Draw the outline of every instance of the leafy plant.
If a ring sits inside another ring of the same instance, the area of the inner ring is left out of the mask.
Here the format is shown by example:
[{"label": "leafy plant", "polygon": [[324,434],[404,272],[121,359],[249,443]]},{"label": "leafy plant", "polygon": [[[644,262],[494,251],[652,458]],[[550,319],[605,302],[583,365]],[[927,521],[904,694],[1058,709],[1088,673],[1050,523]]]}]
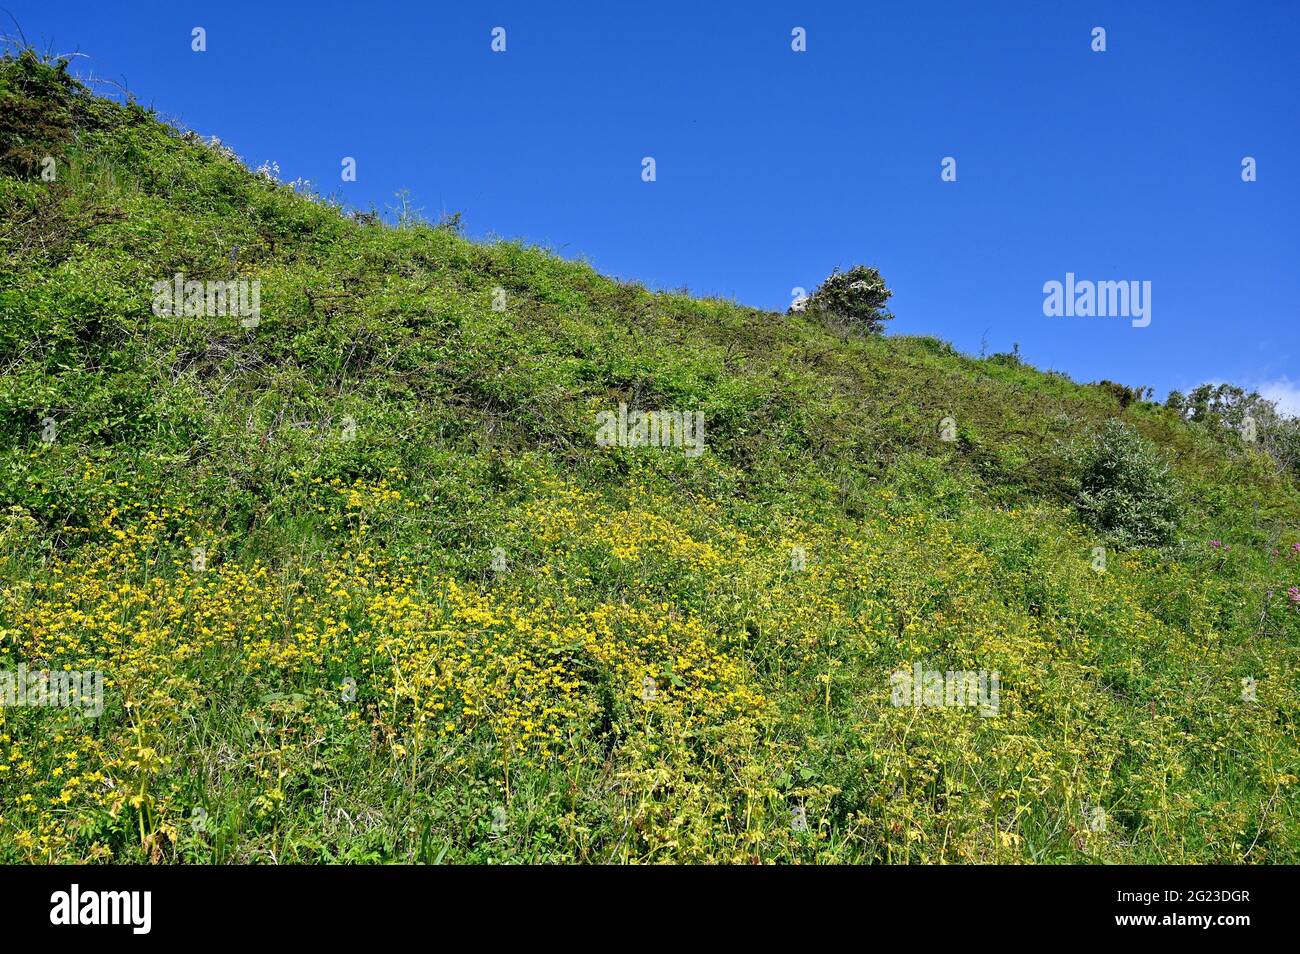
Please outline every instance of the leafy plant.
[{"label": "leafy plant", "polygon": [[[873,269],[832,275],[812,302],[822,322],[621,282],[522,242],[472,242],[399,199],[393,214],[355,213],[248,169],[225,145],[168,127],[146,110],[64,87],[57,63],[0,60],[0,86],[31,101],[0,113],[0,138],[31,145],[33,119],[69,125],[55,182],[12,163],[0,176],[0,692],[19,665],[106,674],[102,713],[0,704],[0,863],[501,862],[1299,862],[1300,683],[1300,497],[1294,481],[1232,429],[1034,369],[1013,352],[979,362],[932,338],[840,333],[851,324],[879,330],[888,291]],[[999,716],[890,703],[889,673],[915,665],[1000,672],[1004,695]],[[597,447],[593,420],[617,406],[702,412],[708,453]],[[263,321],[252,330],[224,315],[155,315],[149,289],[181,271],[190,280],[260,280]],[[1058,499],[1070,479],[1087,519],[1114,526],[1135,547],[1097,572],[1097,535]],[[1197,541],[1173,560],[1138,543],[1167,536],[1172,476],[1190,501],[1180,533]],[[1100,431],[1082,466],[1066,437]],[[1258,681],[1258,701],[1240,700],[1245,677]],[[1107,828],[1085,823],[1104,805]]]},{"label": "leafy plant", "polygon": [[837,269],[808,297],[804,309],[811,313],[824,315],[874,334],[883,333],[884,324],[894,316],[884,307],[892,294],[878,270],[871,266],[855,265],[846,272],[841,272]]},{"label": "leafy plant", "polygon": [[1159,546],[1171,541],[1178,527],[1179,507],[1177,488],[1168,463],[1154,446],[1140,436],[1132,426],[1111,418],[1080,455],[1075,505],[1084,519],[1113,542],[1122,546]]}]

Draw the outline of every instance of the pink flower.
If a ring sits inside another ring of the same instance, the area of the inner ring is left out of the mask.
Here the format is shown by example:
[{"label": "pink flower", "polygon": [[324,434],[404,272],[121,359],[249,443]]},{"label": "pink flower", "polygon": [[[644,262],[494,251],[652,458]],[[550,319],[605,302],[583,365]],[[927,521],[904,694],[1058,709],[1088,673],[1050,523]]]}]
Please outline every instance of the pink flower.
[{"label": "pink flower", "polygon": [[1287,594],[1290,601],[1293,605],[1300,605],[1300,587],[1293,586],[1288,589]]}]

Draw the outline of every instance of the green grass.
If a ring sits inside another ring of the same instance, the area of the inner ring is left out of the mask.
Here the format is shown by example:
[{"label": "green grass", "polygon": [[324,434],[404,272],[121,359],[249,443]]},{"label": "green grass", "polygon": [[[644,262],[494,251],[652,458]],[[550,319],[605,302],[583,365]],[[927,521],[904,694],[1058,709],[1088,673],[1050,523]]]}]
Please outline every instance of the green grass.
[{"label": "green grass", "polygon": [[[19,666],[104,671],[109,687],[102,717],[43,707],[0,708],[0,861],[239,862],[1300,862],[1297,810],[1300,614],[1285,592],[1300,581],[1297,485],[1249,444],[1187,424],[1171,412],[999,356],[977,361],[932,338],[854,336],[809,318],[646,289],[516,242],[471,243],[446,227],[377,225],[269,180],[140,108],[93,97],[53,66],[27,54],[0,67],[0,611],[0,672]],[[1177,538],[1166,547],[1122,550],[1081,521],[1073,500],[1077,453],[1112,418],[1123,419],[1170,457],[1181,500]],[[708,453],[597,447],[595,416],[619,406],[704,412]],[[919,661],[929,669],[998,671],[1000,711],[891,705],[890,673]],[[261,324],[250,330],[231,317],[154,315],[152,285],[180,272],[195,280],[260,280]],[[43,156],[56,158],[55,181],[40,178]],[[956,441],[940,440],[942,418],[955,419]]]}]

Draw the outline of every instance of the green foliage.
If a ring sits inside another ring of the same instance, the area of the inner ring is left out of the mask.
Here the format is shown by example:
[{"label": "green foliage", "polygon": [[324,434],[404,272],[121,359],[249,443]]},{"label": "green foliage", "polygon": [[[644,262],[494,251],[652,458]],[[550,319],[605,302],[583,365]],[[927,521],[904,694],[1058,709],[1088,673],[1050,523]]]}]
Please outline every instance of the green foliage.
[{"label": "green foliage", "polygon": [[[0,706],[0,862],[1187,862],[1299,862],[1300,615],[1285,593],[1299,578],[1300,500],[1293,478],[1212,413],[1164,409],[1032,368],[1014,352],[978,361],[935,339],[839,333],[841,323],[879,328],[888,291],[872,269],[831,276],[810,320],[640,287],[518,242],[470,243],[451,218],[433,227],[403,194],[391,227],[250,171],[226,148],[70,85],[61,66],[21,56],[0,63],[0,91],[24,104],[0,113],[0,135],[20,149],[61,147],[58,181],[46,183],[11,163],[0,177],[0,635],[0,672],[23,663],[106,671],[112,684],[102,717]],[[891,705],[889,674],[914,663],[1002,673],[1002,714]],[[619,406],[703,412],[708,450],[701,456],[596,446],[594,416]],[[228,316],[153,314],[151,286],[173,276],[261,281],[261,324],[247,329]],[[1096,530],[1063,502],[1078,498],[1084,515],[1132,547],[1095,571]],[[1083,805],[1106,807],[1108,831],[1086,828]],[[1158,548],[1178,516],[1186,544]],[[1102,434],[1079,461],[1073,435]],[[1258,680],[1258,702],[1242,701],[1242,678]],[[207,547],[207,570],[193,570],[192,547]],[[809,832],[791,830],[793,808],[804,808]]]},{"label": "green foliage", "polygon": [[1171,542],[1178,528],[1180,508],[1178,490],[1167,463],[1156,448],[1128,424],[1110,419],[1080,454],[1075,505],[1085,520],[1114,543],[1123,546],[1160,546]]},{"label": "green foliage", "polygon": [[1281,472],[1300,477],[1300,418],[1281,415],[1275,404],[1257,393],[1229,384],[1202,384],[1186,395],[1176,391],[1170,393],[1165,406],[1207,434],[1229,453],[1259,449],[1265,452]]},{"label": "green foliage", "polygon": [[886,322],[894,317],[884,307],[892,294],[876,268],[856,264],[845,273],[837,269],[808,297],[805,310],[875,335],[882,333]]},{"label": "green foliage", "polygon": [[1152,388],[1143,386],[1132,387],[1108,380],[1097,381],[1095,386],[1113,396],[1121,408],[1126,408],[1133,404],[1149,400],[1154,393]]},{"label": "green foliage", "polygon": [[6,53],[0,61],[0,173],[26,178],[38,173],[45,157],[61,157],[72,136],[72,104],[79,87],[67,71],[68,60],[60,60],[52,65],[44,63],[32,50],[23,50],[16,55]]}]

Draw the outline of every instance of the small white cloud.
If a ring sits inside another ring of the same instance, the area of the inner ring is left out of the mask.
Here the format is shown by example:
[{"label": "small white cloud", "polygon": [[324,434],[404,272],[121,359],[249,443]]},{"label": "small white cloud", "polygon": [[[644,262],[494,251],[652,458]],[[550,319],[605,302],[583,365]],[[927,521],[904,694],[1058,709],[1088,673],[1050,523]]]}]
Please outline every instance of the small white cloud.
[{"label": "small white cloud", "polygon": [[1300,416],[1300,382],[1293,381],[1288,377],[1284,376],[1275,380],[1260,384],[1257,389],[1261,396],[1275,403],[1278,409],[1283,413],[1294,416]]}]

